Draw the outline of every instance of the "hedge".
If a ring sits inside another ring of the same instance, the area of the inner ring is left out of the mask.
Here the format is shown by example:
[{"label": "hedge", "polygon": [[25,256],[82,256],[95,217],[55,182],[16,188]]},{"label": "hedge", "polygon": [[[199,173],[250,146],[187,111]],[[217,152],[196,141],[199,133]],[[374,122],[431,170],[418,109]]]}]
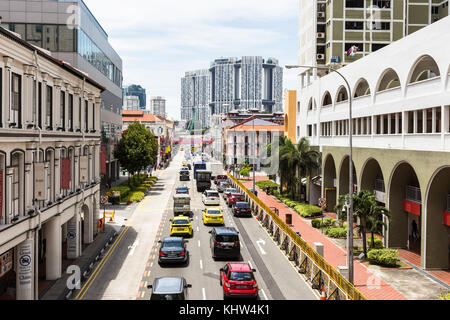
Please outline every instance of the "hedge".
[{"label": "hedge", "polygon": [[313,219],[311,223],[314,228],[321,228],[322,226],[325,227],[334,226],[336,220],[331,218],[324,218],[323,221],[323,226],[322,223],[322,219]]},{"label": "hedge", "polygon": [[[374,239],[375,239],[374,243],[375,245],[373,249],[383,249],[384,247],[383,243],[381,239],[375,237]],[[371,237],[367,237],[367,245],[370,249],[371,247]]]},{"label": "hedge", "polygon": [[322,209],[316,206],[303,203],[298,203],[294,208],[295,211],[303,217],[313,217],[318,216],[322,214]]},{"label": "hedge", "polygon": [[393,249],[372,249],[368,251],[367,257],[370,261],[370,262],[378,265],[391,267],[395,267],[399,264],[398,251]]},{"label": "hedge", "polygon": [[347,233],[347,228],[335,227],[327,227],[324,231],[325,234],[332,238],[342,238],[346,237]]},{"label": "hedge", "polygon": [[276,192],[278,193],[278,189],[279,185],[274,182],[270,180],[264,180],[262,181],[257,181],[256,184],[261,190],[266,191],[266,188],[269,187],[270,193],[273,194]]}]

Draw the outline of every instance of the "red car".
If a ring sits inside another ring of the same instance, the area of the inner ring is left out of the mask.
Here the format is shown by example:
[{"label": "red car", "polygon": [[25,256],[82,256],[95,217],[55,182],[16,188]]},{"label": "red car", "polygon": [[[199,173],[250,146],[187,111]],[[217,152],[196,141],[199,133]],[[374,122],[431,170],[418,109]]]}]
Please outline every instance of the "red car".
[{"label": "red car", "polygon": [[223,288],[223,293],[224,299],[231,297],[248,297],[256,299],[258,298],[258,286],[256,280],[254,276],[255,269],[250,268],[249,263],[229,263],[224,267],[220,269],[220,283]]},{"label": "red car", "polygon": [[228,196],[226,201],[229,207],[230,207],[237,202],[241,202],[245,201],[243,195],[242,195],[238,193],[230,193]]},{"label": "red car", "polygon": [[214,182],[217,186],[221,181],[228,181],[228,177],[225,175],[219,175],[215,178]]}]

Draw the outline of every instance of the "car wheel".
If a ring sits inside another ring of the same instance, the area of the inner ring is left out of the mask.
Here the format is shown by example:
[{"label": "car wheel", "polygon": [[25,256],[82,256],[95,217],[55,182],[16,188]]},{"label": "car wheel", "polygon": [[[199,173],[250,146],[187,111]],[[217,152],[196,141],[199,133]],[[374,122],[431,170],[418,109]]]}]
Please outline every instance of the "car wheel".
[{"label": "car wheel", "polygon": [[224,291],[223,293],[223,300],[228,300],[228,297],[225,293]]}]

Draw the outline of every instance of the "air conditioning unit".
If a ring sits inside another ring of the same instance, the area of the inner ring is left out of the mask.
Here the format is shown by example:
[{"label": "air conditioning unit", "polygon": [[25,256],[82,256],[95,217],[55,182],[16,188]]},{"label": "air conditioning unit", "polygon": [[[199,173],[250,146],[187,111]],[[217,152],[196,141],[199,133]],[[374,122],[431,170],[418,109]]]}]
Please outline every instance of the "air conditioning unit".
[{"label": "air conditioning unit", "polygon": [[325,39],[325,33],[321,32],[318,32],[317,34],[317,38],[323,39],[324,37]]},{"label": "air conditioning unit", "polygon": [[317,54],[317,60],[324,60],[325,59],[325,55],[323,54]]},{"label": "air conditioning unit", "polygon": [[318,12],[318,16],[317,14],[318,18],[325,18],[325,12]]}]

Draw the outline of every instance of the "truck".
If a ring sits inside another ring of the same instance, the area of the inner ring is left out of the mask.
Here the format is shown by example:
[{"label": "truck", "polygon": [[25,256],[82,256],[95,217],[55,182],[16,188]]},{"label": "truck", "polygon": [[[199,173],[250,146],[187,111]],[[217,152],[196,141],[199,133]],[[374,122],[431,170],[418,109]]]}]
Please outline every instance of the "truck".
[{"label": "truck", "polygon": [[194,179],[196,179],[197,175],[197,171],[200,170],[206,170],[206,163],[200,159],[196,158],[193,161],[193,171]]},{"label": "truck", "polygon": [[206,190],[211,189],[211,178],[212,172],[207,170],[197,170],[196,178],[197,191],[199,192],[203,192]]},{"label": "truck", "polygon": [[207,170],[210,170],[212,173],[212,177],[213,181],[218,175],[220,175],[224,174],[223,166],[222,163],[218,162],[209,162],[205,165],[207,166]]}]

